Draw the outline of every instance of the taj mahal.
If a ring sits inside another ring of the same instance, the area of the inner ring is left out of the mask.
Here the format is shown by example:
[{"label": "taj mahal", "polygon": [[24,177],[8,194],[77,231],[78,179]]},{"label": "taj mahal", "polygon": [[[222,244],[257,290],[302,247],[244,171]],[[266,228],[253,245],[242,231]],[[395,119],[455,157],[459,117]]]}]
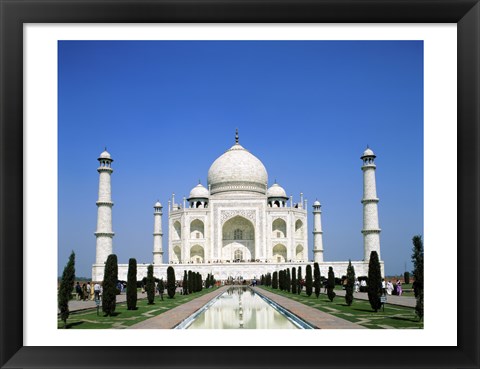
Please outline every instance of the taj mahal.
[{"label": "taj mahal", "polygon": [[[189,197],[177,202],[174,194],[168,202],[168,250],[169,260],[164,261],[162,224],[163,208],[158,200],[153,206],[153,260],[137,260],[137,280],[146,276],[148,264],[153,264],[155,277],[166,279],[166,268],[173,265],[177,280],[182,279],[185,270],[197,271],[204,277],[211,273],[216,280],[260,278],[261,275],[289,268],[314,264],[308,257],[308,214],[307,201],[301,193],[297,202],[276,182],[269,186],[267,170],[261,161],[240,144],[237,130],[234,144],[214,161],[208,171],[207,187],[199,183],[191,190]],[[104,265],[109,254],[114,253],[113,242],[114,236],[112,220],[112,194],[111,177],[113,172],[111,155],[105,150],[98,159],[99,187],[97,206],[96,259],[92,267],[92,281],[103,281]],[[352,261],[357,276],[367,275],[370,252],[375,250],[380,257],[380,234],[375,173],[376,169],[375,154],[368,146],[361,157],[363,176],[363,230],[364,260]],[[329,266],[333,267],[336,277],[346,275],[348,261],[325,261],[323,240],[321,203],[317,200],[312,204],[313,222],[313,261],[319,263],[322,276],[326,276]],[[120,280],[127,280],[128,264],[118,264],[118,276]],[[384,264],[381,260],[381,269],[384,276]]]}]

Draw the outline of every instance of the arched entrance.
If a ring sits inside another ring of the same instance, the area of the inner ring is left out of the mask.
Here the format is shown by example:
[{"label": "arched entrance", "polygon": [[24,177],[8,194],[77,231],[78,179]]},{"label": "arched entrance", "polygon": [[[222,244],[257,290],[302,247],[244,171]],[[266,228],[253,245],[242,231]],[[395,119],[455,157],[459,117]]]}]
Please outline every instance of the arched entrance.
[{"label": "arched entrance", "polygon": [[255,260],[255,230],[252,222],[241,216],[236,216],[224,223],[222,229],[222,260],[230,262]]}]

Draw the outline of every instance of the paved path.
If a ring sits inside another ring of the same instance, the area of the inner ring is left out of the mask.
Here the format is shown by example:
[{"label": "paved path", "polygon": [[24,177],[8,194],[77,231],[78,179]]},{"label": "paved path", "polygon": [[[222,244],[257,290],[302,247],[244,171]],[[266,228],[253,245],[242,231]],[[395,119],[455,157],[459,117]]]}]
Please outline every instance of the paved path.
[{"label": "paved path", "polygon": [[211,300],[228,289],[229,286],[225,286],[194,299],[179,306],[169,310],[155,317],[143,321],[129,327],[131,329],[171,329],[173,328],[191,315],[201,308]]},{"label": "paved path", "polygon": [[257,287],[252,288],[259,294],[263,295],[270,299],[292,313],[319,329],[367,329],[364,327],[359,325],[337,317],[293,300]]},{"label": "paved path", "polygon": [[[93,309],[97,307],[95,301],[91,300],[85,300],[87,301],[73,299],[69,301],[69,308],[70,312],[80,311],[89,309]],[[122,293],[122,294],[116,296],[116,301],[117,303],[121,303],[126,301],[126,293]],[[147,294],[145,293],[138,292],[137,297],[138,300],[147,298]],[[156,294],[156,298],[160,295]]]},{"label": "paved path", "polygon": [[[415,297],[405,296],[387,295],[387,304],[409,307],[415,308],[416,303]],[[368,293],[364,292],[355,292],[354,295],[354,299],[368,300]],[[345,296],[345,290],[335,290],[336,296]],[[321,293],[324,294],[326,293]]]}]

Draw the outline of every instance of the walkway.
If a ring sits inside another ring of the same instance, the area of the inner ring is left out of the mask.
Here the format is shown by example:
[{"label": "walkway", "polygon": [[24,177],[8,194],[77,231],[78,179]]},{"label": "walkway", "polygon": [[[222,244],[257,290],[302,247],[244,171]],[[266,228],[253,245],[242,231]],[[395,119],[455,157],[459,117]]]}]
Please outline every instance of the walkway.
[{"label": "walkway", "polygon": [[255,292],[265,296],[297,316],[319,329],[366,329],[365,327],[334,316],[303,304],[283,296],[255,287],[253,288]]},{"label": "walkway", "polygon": [[[70,312],[74,312],[97,308],[96,307],[96,303],[92,300],[85,300],[87,301],[73,299],[69,301],[69,308]],[[116,302],[121,303],[126,301],[126,292],[116,296]],[[147,297],[147,293],[137,292],[137,300],[146,299]],[[180,290],[181,289],[177,288],[177,293],[180,294]],[[156,293],[155,297],[160,296]]]},{"label": "walkway", "polygon": [[214,291],[201,296],[179,306],[169,310],[155,317],[143,321],[129,327],[129,329],[172,329],[184,320],[201,308],[211,300],[227,290],[228,286],[224,286]]},{"label": "walkway", "polygon": [[[386,303],[388,304],[414,308],[416,304],[416,297],[406,296],[387,295],[387,299]],[[364,292],[354,292],[354,299],[364,300],[368,300],[368,293]],[[345,296],[346,292],[345,290],[334,290],[337,296]],[[324,294],[326,293],[321,293]]]}]

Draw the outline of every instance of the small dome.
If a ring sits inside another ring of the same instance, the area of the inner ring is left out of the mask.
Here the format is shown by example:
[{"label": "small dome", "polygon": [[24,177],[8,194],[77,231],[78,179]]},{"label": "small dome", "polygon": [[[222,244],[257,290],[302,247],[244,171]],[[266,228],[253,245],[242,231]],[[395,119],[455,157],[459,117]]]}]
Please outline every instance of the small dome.
[{"label": "small dome", "polygon": [[267,197],[271,197],[288,198],[285,191],[281,186],[276,183],[275,182],[267,191]]},{"label": "small dome", "polygon": [[155,207],[162,207],[161,203],[158,201],[157,201],[154,206]]},{"label": "small dome", "polygon": [[105,150],[100,154],[99,160],[100,159],[111,159],[111,157],[109,153]]},{"label": "small dome", "polygon": [[321,206],[321,204],[317,199],[313,204],[313,206]]},{"label": "small dome", "polygon": [[375,155],[373,151],[369,148],[367,146],[367,148],[364,152],[362,156],[362,157],[369,156],[374,156],[375,158]]},{"label": "small dome", "polygon": [[203,185],[199,183],[198,185],[191,190],[189,198],[208,198],[209,196],[209,192]]}]

